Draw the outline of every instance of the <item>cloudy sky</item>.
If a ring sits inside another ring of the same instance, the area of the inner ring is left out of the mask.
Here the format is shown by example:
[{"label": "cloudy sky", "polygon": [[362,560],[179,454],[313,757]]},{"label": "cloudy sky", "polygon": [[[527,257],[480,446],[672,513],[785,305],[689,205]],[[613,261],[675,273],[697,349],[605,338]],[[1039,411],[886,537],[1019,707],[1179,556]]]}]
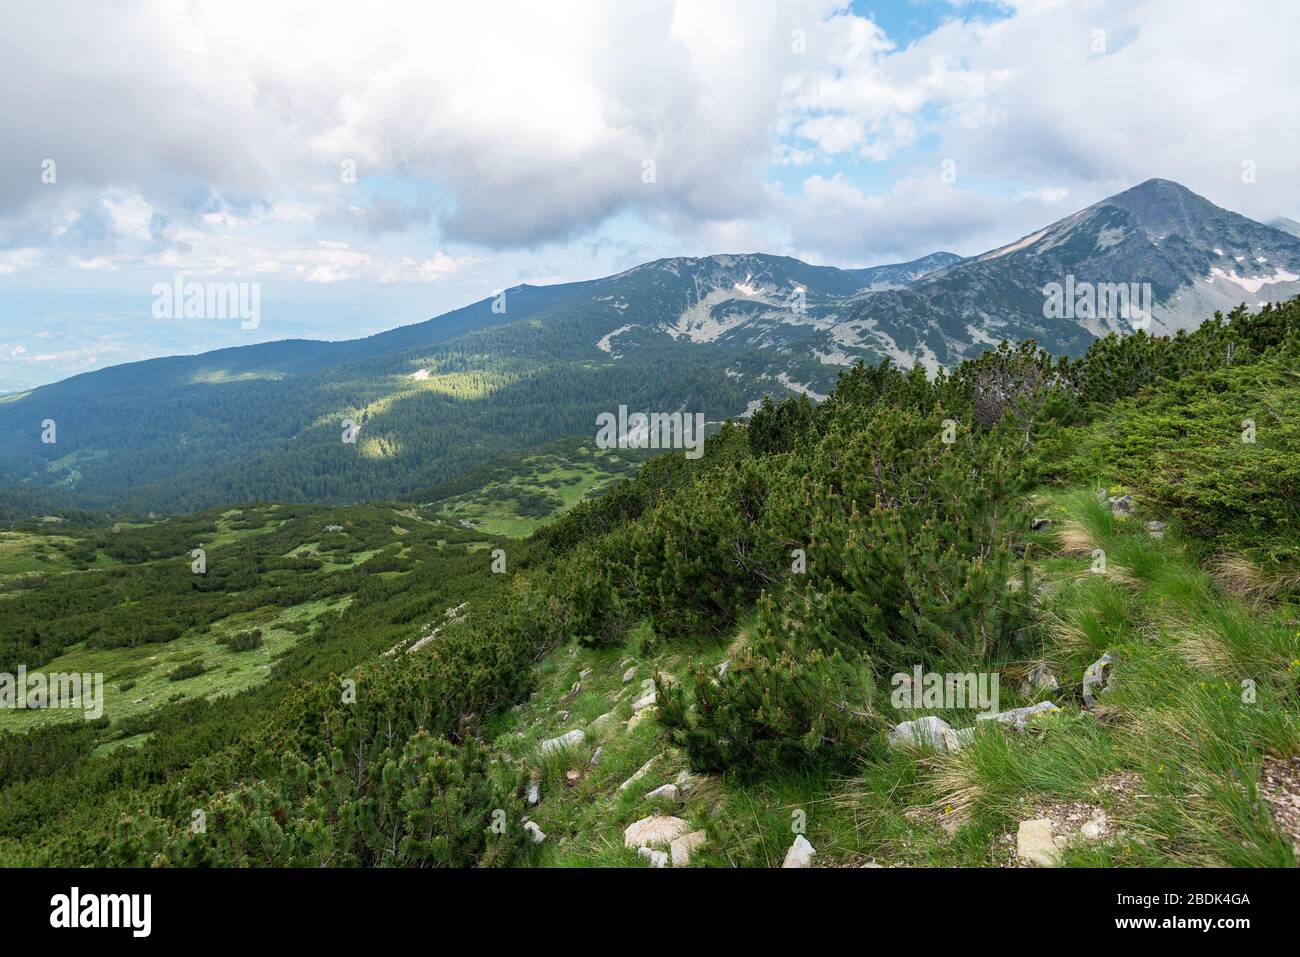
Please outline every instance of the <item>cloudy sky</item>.
[{"label": "cloudy sky", "polygon": [[[1292,114],[1300,84],[1300,4],[1249,0],[926,2],[919,0],[625,0],[432,3],[427,1],[44,2],[0,9],[0,393],[126,360],[286,337],[351,338],[427,318],[520,282],[545,283],[605,275],[660,256],[765,251],[846,267],[904,260],[936,250],[979,253],[1152,176],[1174,179],[1221,205],[1260,219],[1300,215],[1300,128]],[[153,288],[176,277],[261,284],[261,323],[153,318]]]}]

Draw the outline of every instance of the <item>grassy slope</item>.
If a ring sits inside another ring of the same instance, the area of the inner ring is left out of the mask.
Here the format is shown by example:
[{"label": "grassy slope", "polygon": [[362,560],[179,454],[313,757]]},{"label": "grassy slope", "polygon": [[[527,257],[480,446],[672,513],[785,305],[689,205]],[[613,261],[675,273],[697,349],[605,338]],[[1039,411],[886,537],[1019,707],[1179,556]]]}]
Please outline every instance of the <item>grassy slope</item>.
[{"label": "grassy slope", "polygon": [[[554,866],[641,865],[635,853],[622,847],[622,829],[654,810],[677,813],[710,836],[695,862],[702,865],[777,866],[801,821],[822,865],[1002,866],[1014,863],[1017,822],[1047,815],[1077,831],[1081,818],[1104,808],[1111,826],[1109,839],[1095,844],[1075,840],[1062,861],[1078,865],[1293,865],[1292,835],[1279,831],[1258,788],[1264,762],[1296,753],[1300,737],[1295,701],[1300,671],[1300,618],[1294,606],[1255,602],[1225,590],[1211,572],[1205,538],[1183,533],[1173,515],[1142,512],[1146,491],[1137,487],[1138,514],[1116,519],[1085,483],[1131,478],[1102,457],[1086,457],[1070,483],[1037,490],[1034,510],[1054,523],[1026,541],[1042,597],[1042,644],[1031,661],[1013,663],[1002,675],[1002,709],[1028,703],[1017,694],[1022,674],[1039,659],[1050,664],[1063,683],[1050,697],[1064,710],[1022,734],[982,726],[969,745],[955,754],[885,752],[847,779],[819,773],[789,773],[742,786],[726,779],[695,776],[681,800],[650,803],[645,793],[686,773],[685,757],[667,746],[652,716],[628,730],[633,704],[655,670],[687,676],[691,658],[711,669],[732,655],[748,624],[720,642],[653,646],[643,624],[619,647],[593,650],[573,643],[536,665],[539,691],[523,705],[489,718],[485,734],[499,753],[540,772],[543,801],[529,812],[549,838],[531,851],[533,863]],[[205,630],[162,646],[169,660],[148,663],[136,682],[164,685],[154,693],[165,697],[188,686],[205,696],[253,686],[258,652],[229,653]],[[1115,438],[1146,441],[1136,425],[1151,416],[1136,403],[1128,403],[1070,440],[1097,450]],[[1083,669],[1106,650],[1118,659],[1101,709],[1084,711],[1080,687]],[[565,474],[564,466],[540,457],[496,478],[496,487],[538,489],[546,478]],[[211,630],[262,626],[325,610],[294,606],[208,623]],[[221,515],[211,546],[254,548],[270,528],[234,528],[231,512]],[[394,509],[382,525],[403,550],[428,519],[415,509]],[[220,669],[167,687],[165,672],[185,657],[210,652]],[[540,759],[539,742],[575,728],[588,729],[588,742],[571,752]],[[347,510],[326,510],[285,554],[326,552],[318,526]],[[17,544],[12,574],[22,574],[40,549],[34,532]],[[378,554],[373,546],[324,565],[320,574],[335,574]],[[95,755],[146,741],[145,733],[99,742]],[[972,712],[938,712],[957,728],[974,725]],[[129,670],[142,662],[114,648],[111,666]],[[1170,522],[1163,539],[1147,533],[1145,523],[1153,517]],[[1092,573],[1095,549],[1106,552],[1106,574]],[[1275,424],[1286,425],[1293,402],[1279,402]],[[622,792],[618,786],[650,761],[646,775]],[[1161,453],[1177,458],[1181,447],[1164,434]],[[1242,413],[1230,403],[1219,417],[1230,427]],[[480,508],[509,498],[494,493],[479,500]],[[63,657],[78,662],[87,650],[73,646]],[[476,500],[461,491],[438,502]],[[600,764],[589,764],[596,745],[603,747]],[[919,716],[912,712],[889,715],[894,722]],[[244,662],[246,674],[223,671]],[[600,734],[591,724],[606,714]]]},{"label": "grassy slope", "polygon": [[[353,600],[349,594],[287,606],[269,604],[204,622],[172,641],[131,646],[93,647],[79,641],[39,667],[45,673],[103,674],[104,678],[104,714],[113,724],[146,716],[164,706],[188,699],[212,699],[236,695],[269,681],[277,662],[299,643],[315,634],[323,614],[344,614]],[[60,549],[80,541],[77,533],[63,534],[54,527],[0,532],[0,586],[36,574],[43,576],[83,575]],[[262,540],[282,529],[284,523],[273,518],[259,528],[235,527],[243,511],[262,511],[274,517],[279,510],[277,504],[223,511],[215,520],[217,532],[203,543],[212,557],[219,553],[234,560],[268,551]],[[446,526],[412,508],[393,510],[392,541],[399,544],[421,540],[443,549]],[[0,709],[0,731],[20,732],[57,723],[83,721],[83,712],[73,709]],[[361,567],[382,550],[377,547],[357,549],[341,556],[327,552],[314,576],[327,576]],[[220,638],[257,628],[264,635],[261,647],[236,652],[220,642]],[[310,525],[316,536],[324,522],[348,522],[354,510],[347,507],[317,508],[320,518]],[[147,734],[120,740],[111,729],[96,754],[108,753],[120,746],[142,744]],[[322,543],[314,539],[286,550],[272,547],[271,552],[290,556],[317,555]],[[180,665],[198,661],[206,668],[201,674],[179,680],[169,678]],[[166,522],[117,522],[118,530],[164,528]],[[122,564],[98,551],[88,568],[95,570]],[[184,552],[136,567],[190,560]],[[379,578],[400,577],[401,571],[377,572]],[[488,547],[488,542],[470,541],[465,546]],[[18,592],[0,591],[0,601]],[[409,545],[397,553],[404,558]]]},{"label": "grassy slope", "polygon": [[[312,625],[325,611],[343,612],[349,605],[347,596],[334,601],[318,600],[282,609],[269,605],[248,613],[230,616],[164,644],[148,644],[135,647],[89,648],[80,643],[40,668],[47,673],[104,674],[105,714],[113,721],[146,715],[164,704],[191,698],[211,699],[240,693],[269,679],[276,660],[311,632],[295,633],[284,626],[298,621]],[[79,711],[53,710],[8,710],[0,712],[0,730],[18,731],[58,722],[82,720]],[[234,651],[219,643],[219,637],[253,629],[263,632],[263,645],[252,650]],[[191,678],[173,681],[168,676],[180,666],[195,661],[202,663],[206,671]]]},{"label": "grassy slope", "polygon": [[509,456],[478,471],[468,477],[433,490],[431,506],[447,522],[464,522],[489,534],[523,538],[584,499],[597,495],[619,481],[631,477],[647,455],[636,450],[599,450],[586,438],[561,440],[518,455]]},{"label": "grassy slope", "polygon": [[[1048,637],[1040,655],[1060,675],[1062,687],[1050,696],[1063,710],[1024,733],[981,727],[971,745],[953,754],[892,751],[851,780],[795,774],[740,787],[724,779],[700,777],[677,801],[647,801],[643,795],[687,770],[683,756],[664,745],[653,719],[626,730],[632,704],[655,669],[686,674],[686,653],[657,658],[642,656],[636,634],[626,648],[594,650],[572,645],[539,665],[540,690],[534,699],[499,720],[495,745],[541,771],[543,800],[530,814],[549,838],[534,853],[539,864],[564,866],[644,864],[621,844],[624,827],[655,810],[676,814],[708,832],[710,842],[694,859],[700,865],[778,866],[801,819],[822,865],[1005,866],[1015,863],[1015,832],[1021,819],[1075,816],[1073,831],[1097,808],[1106,810],[1111,831],[1100,843],[1075,840],[1062,856],[1067,865],[1293,865],[1290,843],[1275,827],[1256,788],[1264,758],[1293,752],[1300,743],[1294,696],[1300,669],[1300,624],[1293,609],[1252,606],[1229,596],[1188,555],[1187,543],[1172,528],[1159,540],[1145,531],[1145,515],[1118,522],[1091,490],[1044,490],[1037,504],[1055,523],[1029,543],[1044,591]],[[1098,713],[1085,712],[1081,696],[1082,671],[1106,650],[1118,659]],[[575,728],[588,729],[588,741],[568,754],[539,758],[539,742]],[[1030,702],[1017,696],[1021,671],[1002,674],[1002,709]],[[726,643],[693,649],[694,659],[713,667],[727,656]],[[937,712],[957,728],[974,724],[974,713]],[[1094,547],[1108,553],[1107,574],[1092,573]],[[652,759],[651,770],[621,793],[621,783]],[[1255,701],[1244,703],[1242,681],[1254,682]],[[627,658],[637,674],[627,685],[621,679]],[[592,730],[591,722],[607,712],[604,734]],[[600,764],[589,764],[595,746],[603,747]],[[581,772],[576,783],[564,779],[568,769]]]}]

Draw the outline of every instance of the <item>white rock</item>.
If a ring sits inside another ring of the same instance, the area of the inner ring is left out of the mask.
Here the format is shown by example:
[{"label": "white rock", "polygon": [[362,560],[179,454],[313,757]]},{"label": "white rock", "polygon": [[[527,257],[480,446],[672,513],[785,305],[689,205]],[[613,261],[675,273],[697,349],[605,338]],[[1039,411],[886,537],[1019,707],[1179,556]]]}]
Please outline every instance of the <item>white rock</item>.
[{"label": "white rock", "polygon": [[530,835],[532,843],[539,844],[545,841],[546,835],[536,823],[532,821],[527,821],[524,825],[524,830]]},{"label": "white rock", "polygon": [[657,868],[663,868],[667,866],[669,862],[669,856],[666,852],[643,846],[637,849],[638,855],[650,861],[651,866]]},{"label": "white rock", "polygon": [[630,732],[635,729],[638,725],[651,716],[653,708],[645,708],[636,712],[628,721],[625,729]]},{"label": "white rock", "polygon": [[657,697],[656,693],[653,689],[633,703],[632,707],[634,711],[641,711],[655,706],[657,701]]},{"label": "white rock", "polygon": [[1016,842],[1017,846],[1017,857],[1023,862],[1044,867],[1056,867],[1059,855],[1059,848],[1052,834],[1052,823],[1048,818],[1024,821],[1019,824]]},{"label": "white rock", "polygon": [[991,714],[977,714],[977,721],[995,721],[999,723],[1013,726],[1016,730],[1023,730],[1029,720],[1038,715],[1055,713],[1061,710],[1058,706],[1048,700],[1034,705]]},{"label": "white rock", "polygon": [[1104,810],[1099,809],[1088,822],[1083,825],[1080,832],[1088,841],[1096,841],[1105,836],[1108,830],[1108,821]]},{"label": "white rock", "polygon": [[626,684],[631,682],[635,677],[637,669],[635,666],[629,667],[622,677],[622,683]]},{"label": "white rock", "polygon": [[613,730],[614,726],[618,719],[613,712],[608,712],[595,718],[588,727],[588,733],[593,737],[597,739],[602,739]]},{"label": "white rock", "polygon": [[656,814],[641,819],[628,826],[624,833],[624,843],[627,848],[653,847],[667,847],[675,840],[690,832],[690,825],[681,818]]},{"label": "white rock", "polygon": [[568,748],[580,746],[585,740],[585,732],[578,728],[563,735],[544,741],[541,745],[541,754],[548,755]]},{"label": "white rock", "polygon": [[658,759],[657,756],[647,761],[642,767],[620,785],[618,789],[621,793],[634,785],[646,775]]},{"label": "white rock", "polygon": [[677,785],[669,783],[656,788],[646,794],[644,798],[648,800],[662,798],[673,800],[677,800],[679,793]]},{"label": "white rock", "polygon": [[579,674],[579,678],[580,680],[584,679],[591,674],[591,669],[583,669]]},{"label": "white rock", "polygon": [[528,786],[526,793],[526,801],[528,805],[537,805],[540,801],[540,783],[536,781],[532,781]]},{"label": "white rock", "polygon": [[788,850],[783,861],[782,868],[806,868],[811,867],[813,858],[816,853],[814,848],[803,835],[797,835],[794,842]]},{"label": "white rock", "polygon": [[603,747],[597,747],[590,760],[590,764],[594,765],[598,765],[603,755]]},{"label": "white rock", "polygon": [[928,746],[940,751],[951,751],[960,749],[961,744],[950,725],[936,716],[928,716],[903,722],[887,734],[887,742],[894,747],[905,746],[914,747]]},{"label": "white rock", "polygon": [[694,849],[704,844],[707,839],[706,833],[701,830],[683,836],[674,840],[670,846],[671,863],[673,867],[681,867],[688,866]]},{"label": "white rock", "polygon": [[1022,697],[1031,698],[1044,691],[1056,691],[1059,687],[1059,682],[1049,666],[1044,662],[1039,662],[1033,667],[1020,687]]}]

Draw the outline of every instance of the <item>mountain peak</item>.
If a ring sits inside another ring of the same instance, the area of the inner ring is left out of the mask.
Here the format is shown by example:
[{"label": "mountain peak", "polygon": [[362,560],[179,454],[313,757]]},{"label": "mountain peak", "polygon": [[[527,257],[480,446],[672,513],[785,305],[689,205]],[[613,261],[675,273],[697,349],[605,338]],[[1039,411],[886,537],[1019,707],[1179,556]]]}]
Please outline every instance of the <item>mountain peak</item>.
[{"label": "mountain peak", "polygon": [[1132,215],[1135,223],[1149,235],[1157,238],[1177,231],[1189,237],[1214,234],[1222,228],[1225,217],[1242,218],[1218,206],[1184,186],[1171,180],[1153,178],[1095,204],[1093,208],[1116,207],[1126,210]]},{"label": "mountain peak", "polygon": [[1116,195],[1121,196],[1129,194],[1167,194],[1192,196],[1201,199],[1197,194],[1181,184],[1171,180],[1160,178],[1150,178]]}]

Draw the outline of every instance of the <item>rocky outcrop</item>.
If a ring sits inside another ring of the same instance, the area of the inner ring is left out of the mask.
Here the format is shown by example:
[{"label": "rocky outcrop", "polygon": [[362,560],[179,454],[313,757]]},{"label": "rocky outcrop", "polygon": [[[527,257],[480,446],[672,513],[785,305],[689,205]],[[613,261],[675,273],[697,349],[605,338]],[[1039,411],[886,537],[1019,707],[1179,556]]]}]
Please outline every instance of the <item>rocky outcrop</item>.
[{"label": "rocky outcrop", "polygon": [[893,747],[930,747],[940,751],[952,751],[960,748],[961,743],[956,736],[953,728],[940,718],[933,716],[928,716],[903,722],[887,733],[887,742]]},{"label": "rocky outcrop", "polygon": [[641,819],[628,826],[624,832],[624,846],[630,848],[656,848],[669,847],[673,841],[691,832],[689,824],[681,818],[663,815],[652,815]]},{"label": "rocky outcrop", "polygon": [[543,741],[540,747],[541,754],[545,756],[553,754],[569,748],[579,747],[585,740],[586,736],[584,731],[576,729],[557,737]]},{"label": "rocky outcrop", "polygon": [[810,868],[817,851],[803,835],[797,835],[794,841],[786,854],[782,864],[782,868]]}]

